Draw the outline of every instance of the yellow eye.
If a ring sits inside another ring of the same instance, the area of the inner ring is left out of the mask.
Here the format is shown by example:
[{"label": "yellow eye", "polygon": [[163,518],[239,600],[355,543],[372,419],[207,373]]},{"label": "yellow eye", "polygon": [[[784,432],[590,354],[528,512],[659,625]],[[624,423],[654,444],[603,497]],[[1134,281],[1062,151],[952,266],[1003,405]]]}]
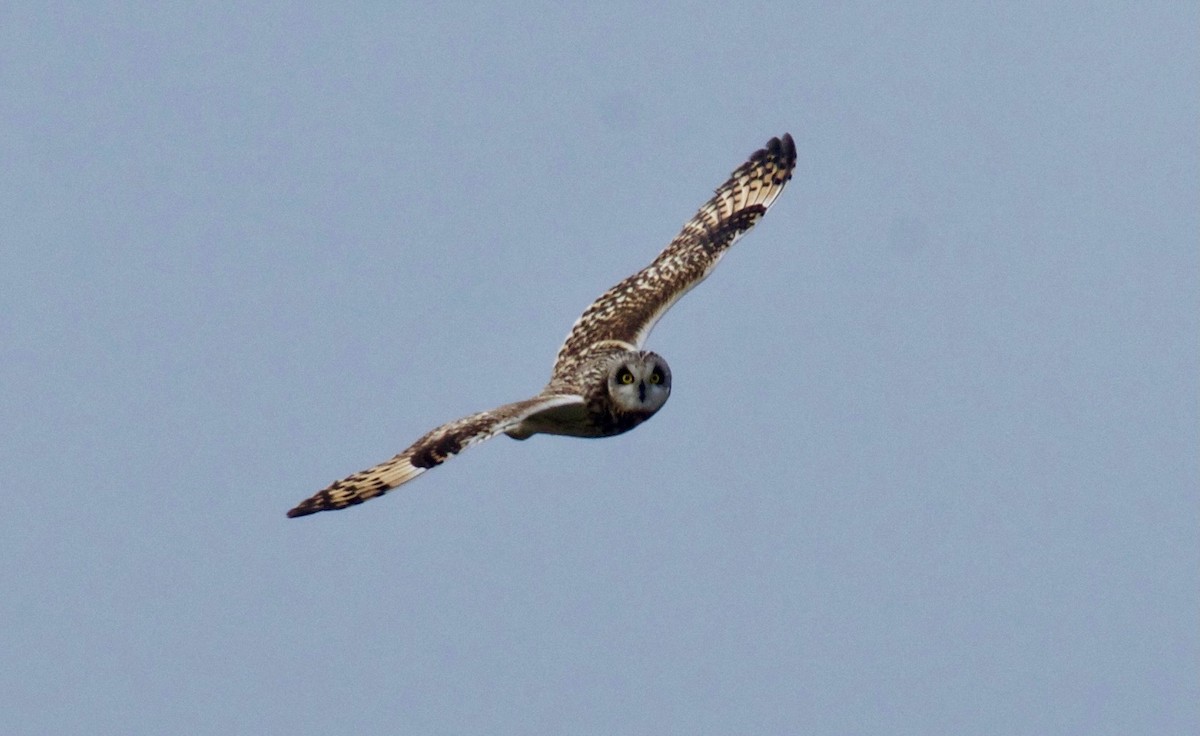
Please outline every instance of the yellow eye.
[{"label": "yellow eye", "polygon": [[663,377],[661,373],[656,370],[650,375],[649,382],[652,384],[657,384],[661,383]]},{"label": "yellow eye", "polygon": [[619,375],[619,381],[623,384],[632,384],[634,381],[634,377],[631,372],[627,371],[622,371]]}]

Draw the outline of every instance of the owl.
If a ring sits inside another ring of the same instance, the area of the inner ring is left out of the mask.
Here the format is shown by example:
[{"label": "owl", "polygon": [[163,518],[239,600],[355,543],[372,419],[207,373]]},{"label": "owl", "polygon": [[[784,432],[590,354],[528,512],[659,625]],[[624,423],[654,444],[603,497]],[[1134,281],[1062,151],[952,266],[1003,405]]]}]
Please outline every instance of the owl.
[{"label": "owl", "polygon": [[520,441],[538,433],[590,438],[607,437],[627,432],[653,416],[669,399],[672,383],[671,370],[663,356],[643,349],[649,333],[664,313],[681,297],[708,276],[728,249],[764,215],[789,181],[797,159],[793,138],[787,133],[751,155],[682,228],[681,232],[649,265],[606,291],[578,318],[558,352],[549,382],[536,396],[465,417],[434,428],[392,459],[337,481],[297,505],[286,514],[295,517],[357,505],[408,482],[473,445],[502,434]]}]

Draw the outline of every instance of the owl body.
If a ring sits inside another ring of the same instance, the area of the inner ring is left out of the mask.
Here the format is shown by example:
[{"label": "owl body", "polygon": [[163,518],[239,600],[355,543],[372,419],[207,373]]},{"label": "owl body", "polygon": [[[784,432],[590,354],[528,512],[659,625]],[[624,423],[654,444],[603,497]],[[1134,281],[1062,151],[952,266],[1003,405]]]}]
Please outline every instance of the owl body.
[{"label": "owl body", "polygon": [[551,408],[528,416],[504,434],[515,439],[525,439],[537,433],[562,435],[585,438],[609,437],[629,431],[655,414],[669,398],[671,387],[671,374],[666,361],[656,353],[607,347],[593,352],[570,375],[552,379],[543,392],[553,395],[574,395],[582,397],[582,403]]},{"label": "owl body", "polygon": [[337,481],[298,505],[287,513],[290,518],[358,504],[410,481],[470,446],[500,434],[522,440],[539,433],[588,438],[608,437],[629,431],[659,412],[671,394],[671,372],[664,358],[641,348],[658,319],[681,297],[708,276],[731,246],[760,220],[790,180],[797,159],[792,136],[784,134],[750,156],[683,227],[682,231],[647,267],[626,278],[600,296],[576,321],[558,353],[549,384],[534,397],[468,416],[433,429],[390,460]]}]

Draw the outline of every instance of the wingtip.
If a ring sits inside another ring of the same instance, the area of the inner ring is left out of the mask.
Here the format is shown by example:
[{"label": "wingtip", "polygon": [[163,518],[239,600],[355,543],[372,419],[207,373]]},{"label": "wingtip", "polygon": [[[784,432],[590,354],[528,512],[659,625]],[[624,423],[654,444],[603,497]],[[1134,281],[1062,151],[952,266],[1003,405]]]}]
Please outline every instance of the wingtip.
[{"label": "wingtip", "polygon": [[794,166],[797,156],[797,152],[794,140],[790,133],[785,133],[780,137],[771,139],[767,146],[767,150],[776,158],[782,162],[784,168],[790,169]]},{"label": "wingtip", "polygon": [[331,509],[336,507],[329,504],[327,499],[323,498],[322,494],[318,494],[299,503],[298,505],[287,512],[287,518],[296,518],[314,514],[322,511]]},{"label": "wingtip", "polygon": [[781,140],[784,157],[790,160],[795,160],[797,154],[794,140],[790,133],[784,133]]},{"label": "wingtip", "polygon": [[750,161],[760,161],[766,159],[772,159],[778,162],[781,168],[789,171],[794,167],[797,157],[795,142],[790,133],[785,133],[780,137],[772,137],[765,146],[751,155]]}]

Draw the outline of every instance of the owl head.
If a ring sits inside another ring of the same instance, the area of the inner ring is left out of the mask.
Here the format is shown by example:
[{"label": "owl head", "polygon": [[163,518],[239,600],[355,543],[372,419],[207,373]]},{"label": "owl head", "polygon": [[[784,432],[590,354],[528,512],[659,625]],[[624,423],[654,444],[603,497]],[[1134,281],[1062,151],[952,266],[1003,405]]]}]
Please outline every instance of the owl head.
[{"label": "owl head", "polygon": [[671,372],[665,360],[654,352],[639,351],[622,354],[611,365],[607,379],[608,392],[616,407],[626,412],[652,414],[662,407],[668,399],[671,389]]}]

